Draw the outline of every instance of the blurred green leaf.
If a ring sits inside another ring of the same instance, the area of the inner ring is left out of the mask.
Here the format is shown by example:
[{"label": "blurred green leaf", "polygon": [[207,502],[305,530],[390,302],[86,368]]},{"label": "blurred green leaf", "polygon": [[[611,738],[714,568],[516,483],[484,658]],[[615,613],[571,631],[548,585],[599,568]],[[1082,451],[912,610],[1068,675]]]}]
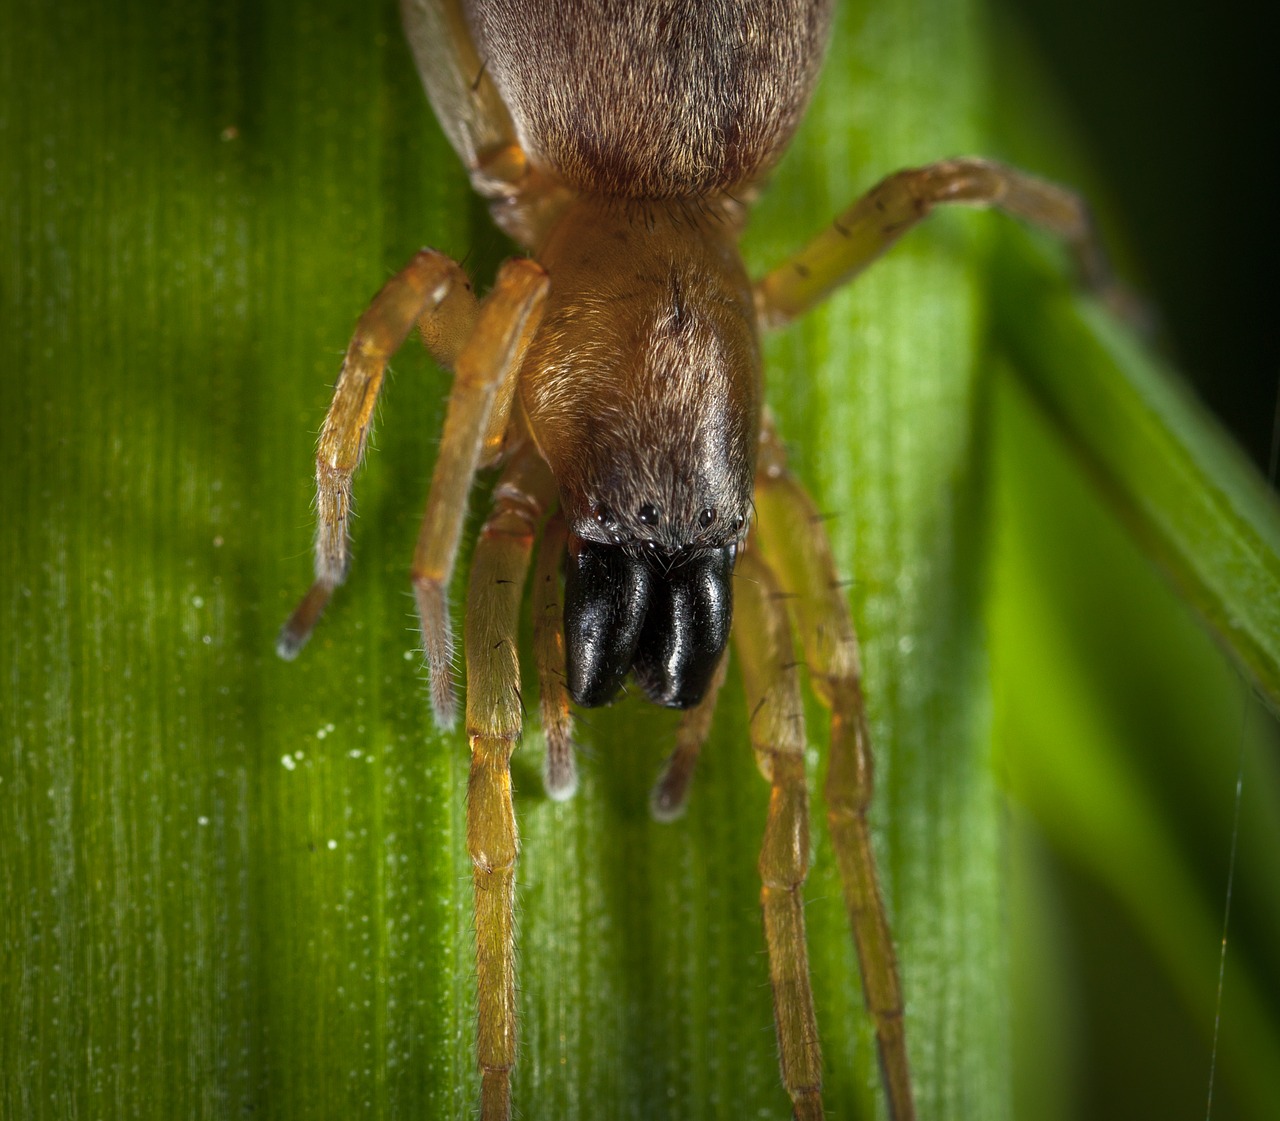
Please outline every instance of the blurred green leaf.
[{"label": "blurred green leaf", "polygon": [[[506,251],[431,118],[390,5],[46,5],[20,0],[0,10],[0,324],[9,359],[0,375],[2,630],[0,916],[0,1113],[7,1117],[459,1117],[475,1102],[470,884],[462,838],[465,742],[433,731],[418,669],[406,574],[448,386],[414,347],[397,358],[368,466],[357,481],[356,566],[304,657],[289,666],[273,657],[275,629],[307,582],[312,445],[347,336],[367,297],[425,240],[466,261],[483,284]],[[1014,1112],[1009,938],[1003,808],[989,764],[994,732],[986,626],[991,620],[1000,738],[1080,727],[1057,717],[1080,696],[1063,666],[1091,666],[1092,639],[1068,629],[1048,660],[1027,603],[1060,612],[1080,588],[1030,552],[1012,569],[1023,520],[1043,492],[1010,498],[1036,412],[1003,387],[993,414],[982,249],[991,222],[949,214],[913,236],[864,281],[769,347],[770,395],[800,474],[816,492],[853,590],[879,757],[878,836],[906,985],[909,1034],[924,1117],[1001,1118]],[[583,719],[583,789],[573,804],[554,806],[539,793],[537,729],[519,751],[522,1050],[515,1091],[523,1117],[782,1117],[754,869],[767,793],[747,752],[741,690],[730,685],[682,823],[660,827],[647,818],[647,791],[671,740],[671,716],[630,702]],[[933,0],[844,9],[817,103],[760,209],[746,246],[753,269],[775,262],[887,170],[985,146],[983,25],[974,10]],[[832,1116],[873,1116],[879,1083],[819,804],[808,912]],[[1265,1084],[1275,967],[1259,957],[1276,899],[1256,861],[1242,880],[1244,942],[1260,993],[1240,1024],[1263,1026],[1252,1043],[1225,1036],[1224,1077],[1245,1088]],[[1179,865],[1200,910],[1171,911],[1152,886],[1142,930],[1211,924],[1211,879]],[[1116,794],[1109,845],[1088,848],[1122,873],[1147,773]],[[1131,742],[1129,718],[1106,708],[1079,718],[1102,745]],[[1269,807],[1242,827],[1241,850],[1256,856],[1275,820]],[[1163,643],[1144,680],[1154,708],[1174,722],[1156,666],[1174,656]],[[1217,964],[1177,967],[1195,1001]],[[1061,799],[1065,833],[1088,831],[1092,815]],[[1157,783],[1154,835],[1179,816]],[[1185,863],[1185,842],[1137,851]],[[1229,836],[1219,814],[1200,824],[1218,845]],[[988,605],[987,561],[995,542],[997,598]],[[1184,617],[1173,599],[1150,609],[1163,620]],[[1184,704],[1220,723],[1190,686]],[[815,778],[824,734],[812,708]]]},{"label": "blurred green leaf", "polygon": [[[1280,512],[1275,496],[1173,372],[1088,301],[1071,292],[1043,243],[1005,225],[993,283],[996,344],[1009,358],[995,378],[995,558],[991,620],[1000,770],[1014,801],[1012,920],[1015,986],[1015,1061],[1018,1114],[1096,1119],[1182,1115],[1207,1110],[1213,1063],[1212,1118],[1273,1117],[1280,1108],[1280,977],[1271,948],[1280,936],[1280,782],[1275,721],[1223,656],[1225,651],[1275,712]],[[996,151],[1067,181],[1085,184],[1110,231],[1117,226],[1064,108],[1056,102],[1016,21],[1005,19],[994,34]],[[1225,981],[1219,1000],[1218,965],[1228,905],[1231,913]]]},{"label": "blurred green leaf", "polygon": [[[1235,781],[1243,766],[1245,790],[1214,1117],[1272,1117],[1280,1099],[1272,946],[1280,928],[1275,890],[1280,816],[1273,729],[1266,715],[1094,488],[1021,379],[1007,371],[997,382],[998,453],[1009,469],[998,473],[996,591],[991,610],[1001,767],[1013,796],[1026,811],[1018,826],[1048,884],[1033,890],[1059,894],[1058,908],[1084,906],[1084,914],[1058,915],[1045,968],[1062,970],[1059,1014],[1081,1018],[1073,1055],[1059,1056],[1064,1080],[1045,1092],[1072,1101],[1079,1117],[1164,1116],[1205,1101]],[[1090,975],[1107,977],[1110,989],[1071,988]],[[1142,946],[1137,964],[1122,965],[1127,942]],[[1146,974],[1165,977],[1153,987]],[[1091,940],[1105,930],[1105,945]]]},{"label": "blurred green leaf", "polygon": [[1133,535],[1162,569],[1275,711],[1280,709],[1280,503],[1249,460],[1207,416],[1172,372],[1146,354],[1135,338],[1101,308],[1072,297],[1034,265],[1034,255],[1025,251],[1001,257],[1007,265],[996,289],[996,326],[1024,378]]}]

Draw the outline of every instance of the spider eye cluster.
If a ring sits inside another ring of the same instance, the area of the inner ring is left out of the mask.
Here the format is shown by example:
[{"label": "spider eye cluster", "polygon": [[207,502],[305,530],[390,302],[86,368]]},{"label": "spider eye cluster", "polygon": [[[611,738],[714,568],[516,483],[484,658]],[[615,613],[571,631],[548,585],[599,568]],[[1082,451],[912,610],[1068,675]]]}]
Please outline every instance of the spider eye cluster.
[{"label": "spider eye cluster", "polygon": [[689,708],[701,701],[729,639],[732,610],[731,576],[738,546],[734,544],[712,549],[687,549],[660,556],[573,537],[567,556],[564,620],[567,671],[571,696],[580,705],[591,708],[613,700],[629,671],[651,701],[668,707]]},{"label": "spider eye cluster", "polygon": [[[629,541],[626,525],[609,505],[597,502],[590,507],[590,518],[616,545]],[[651,502],[644,502],[634,512],[634,525],[650,529],[660,529],[664,521],[660,507]],[[721,521],[720,511],[713,507],[706,507],[697,512],[696,521],[698,530],[705,532]],[[739,514],[728,521],[729,529],[736,536],[745,524],[745,517]],[[640,539],[639,543],[654,543]]]}]

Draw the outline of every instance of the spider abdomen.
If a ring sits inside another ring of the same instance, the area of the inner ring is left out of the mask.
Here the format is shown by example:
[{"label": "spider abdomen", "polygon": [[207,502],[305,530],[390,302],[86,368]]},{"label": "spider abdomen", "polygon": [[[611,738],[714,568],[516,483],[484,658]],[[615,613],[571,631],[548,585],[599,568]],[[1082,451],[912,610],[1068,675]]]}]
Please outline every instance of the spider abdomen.
[{"label": "spider abdomen", "polygon": [[466,6],[479,53],[513,119],[520,142],[534,166],[582,192],[643,199],[700,198],[758,179],[781,155],[801,117],[820,67],[830,19],[829,0],[707,0],[689,3],[666,0],[549,0],[533,4],[510,0],[474,0]]}]

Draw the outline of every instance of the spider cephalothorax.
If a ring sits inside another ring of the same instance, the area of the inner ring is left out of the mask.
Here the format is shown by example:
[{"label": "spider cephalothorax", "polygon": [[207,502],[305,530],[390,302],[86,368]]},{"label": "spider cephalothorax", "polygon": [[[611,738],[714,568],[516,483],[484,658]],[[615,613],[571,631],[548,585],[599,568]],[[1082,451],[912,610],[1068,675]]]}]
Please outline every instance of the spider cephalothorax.
[{"label": "spider cephalothorax", "polygon": [[526,356],[519,394],[530,431],[557,482],[562,510],[571,530],[584,540],[625,545],[647,545],[673,552],[689,547],[721,547],[741,540],[751,501],[759,426],[760,362],[751,289],[733,244],[736,232],[718,209],[689,214],[667,207],[646,208],[589,200],[570,208],[548,236],[540,257],[556,278],[538,331]]}]

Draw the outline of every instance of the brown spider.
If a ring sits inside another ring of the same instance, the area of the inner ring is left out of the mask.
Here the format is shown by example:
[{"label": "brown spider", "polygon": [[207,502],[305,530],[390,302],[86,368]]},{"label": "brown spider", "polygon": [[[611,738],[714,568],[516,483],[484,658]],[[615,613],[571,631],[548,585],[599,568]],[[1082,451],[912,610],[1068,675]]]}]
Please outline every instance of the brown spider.
[{"label": "brown spider", "polygon": [[1086,209],[1075,194],[991,162],[961,158],[893,174],[856,202],[800,252],[752,284],[736,249],[753,196],[793,134],[818,76],[833,0],[403,0],[407,32],[436,115],[499,226],[533,255],[505,263],[490,294],[478,303],[460,266],[440,253],[424,249],[378,293],[352,338],[319,442],[316,580],[280,634],[280,654],[295,657],[347,569],[349,497],[387,362],[416,324],[429,351],[456,376],[412,570],[436,721],[454,724],[453,642],[446,600],[470,485],[478,467],[501,466],[493,507],[476,546],[465,615],[467,732],[472,753],[466,824],[475,885],[481,1115],[489,1121],[510,1117],[510,1072],[517,1056],[513,912],[517,839],[509,766],[522,726],[516,634],[535,541],[540,540],[532,590],[548,795],[564,800],[577,786],[569,706],[609,704],[629,674],[653,702],[687,711],[651,805],[659,819],[679,814],[724,674],[731,626],[751,713],[751,745],[772,788],[759,871],[782,1076],[797,1118],[821,1117],[821,1060],[808,967],[802,889],[810,859],[802,702],[790,628],[797,630],[812,685],[832,717],[826,806],[892,1117],[914,1118],[899,978],[866,822],[873,781],[856,638],[829,544],[809,497],[787,471],[782,447],[763,408],[759,331],[785,326],[860,272],[941,202],[998,207],[1063,237],[1092,288],[1110,284]]}]

